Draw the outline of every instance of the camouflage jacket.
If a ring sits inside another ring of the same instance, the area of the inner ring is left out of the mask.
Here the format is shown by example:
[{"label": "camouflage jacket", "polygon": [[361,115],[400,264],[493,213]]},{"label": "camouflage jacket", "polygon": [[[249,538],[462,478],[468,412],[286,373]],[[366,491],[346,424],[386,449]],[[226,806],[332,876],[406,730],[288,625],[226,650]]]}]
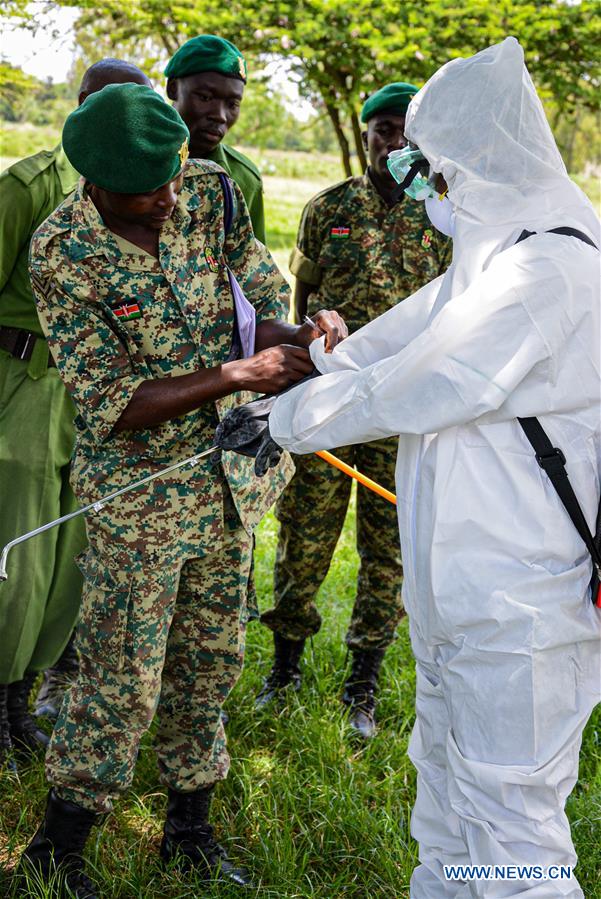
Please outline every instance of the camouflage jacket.
[{"label": "camouflage jacket", "polygon": [[[250,395],[241,393],[210,404],[154,427],[133,431],[114,431],[114,426],[139,385],[145,380],[182,375],[226,362],[230,353],[234,326],[233,301],[226,271],[226,261],[256,311],[257,321],[288,317],[288,288],[266,248],[254,238],[246,205],[239,188],[235,186],[236,208],[230,234],[224,234],[224,204],[218,166],[208,161],[190,160],[173,215],[160,232],[159,260],[109,232],[86,192],[83,178],[77,189],[38,229],[31,244],[30,271],[40,320],[63,380],[76,403],[78,436],[73,467],[73,485],[80,499],[90,501],[147,474],[211,446],[218,418],[234,404],[247,401]],[[274,501],[290,475],[291,462],[288,458],[272,478],[257,479],[252,472],[253,460],[225,452],[220,466],[205,460],[194,470],[193,487],[190,474],[182,471],[164,483],[155,480],[154,500],[172,484],[175,509],[163,503],[163,514],[180,524],[179,510],[188,504],[191,520],[202,518],[205,534],[193,532],[188,541],[192,545],[219,534],[224,492],[228,486],[245,527],[250,531]],[[127,505],[119,500],[107,508],[108,519],[118,521]]]},{"label": "camouflage jacket", "polygon": [[394,305],[446,270],[451,260],[451,242],[436,231],[429,221],[423,203],[405,196],[401,203],[390,207],[375,189],[368,172],[363,176],[350,178],[319,193],[305,207],[299,228],[297,243],[290,260],[290,271],[303,281],[316,287],[309,299],[309,314],[323,307],[337,310],[344,318],[351,331],[356,330]]}]

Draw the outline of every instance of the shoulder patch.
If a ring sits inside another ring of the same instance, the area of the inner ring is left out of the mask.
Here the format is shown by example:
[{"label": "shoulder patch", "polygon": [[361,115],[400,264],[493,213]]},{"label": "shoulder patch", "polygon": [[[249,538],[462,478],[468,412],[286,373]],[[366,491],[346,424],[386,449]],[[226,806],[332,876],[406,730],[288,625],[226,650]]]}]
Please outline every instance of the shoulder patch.
[{"label": "shoulder patch", "polygon": [[254,163],[246,156],[231,146],[222,144],[222,148],[225,154],[236,160],[238,162],[242,164],[260,181],[262,180],[260,171]]},{"label": "shoulder patch", "polygon": [[41,151],[41,152],[25,158],[13,164],[7,171],[25,185],[29,185],[37,176],[51,166],[56,161],[56,155],[55,151]]}]

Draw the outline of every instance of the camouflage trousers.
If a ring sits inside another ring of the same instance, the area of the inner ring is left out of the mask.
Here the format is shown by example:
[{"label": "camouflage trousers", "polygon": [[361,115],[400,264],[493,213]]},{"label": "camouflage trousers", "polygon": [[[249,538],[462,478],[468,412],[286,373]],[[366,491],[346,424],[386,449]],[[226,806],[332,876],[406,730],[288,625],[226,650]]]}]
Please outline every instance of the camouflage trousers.
[{"label": "camouflage trousers", "polygon": [[[327,574],[345,519],[352,483],[350,478],[315,455],[295,457],[296,473],[276,507],[276,513],[281,525],[274,574],[275,607],[261,615],[261,621],[274,631],[289,639],[298,640],[317,633],[321,625],[321,617],[315,604],[316,595]],[[357,494],[356,537],[360,563],[356,596],[346,642],[353,649],[385,648],[393,641],[396,627],[403,613],[401,597],[402,569],[397,518],[395,506],[360,485]],[[337,456],[388,489],[394,492],[397,439],[335,449]]]},{"label": "camouflage trousers", "polygon": [[111,811],[113,797],[131,784],[141,739],[157,713],[158,725],[154,741],[162,784],[185,793],[225,778],[230,767],[220,709],[241,673],[247,616],[246,594],[251,562],[252,539],[243,529],[231,502],[224,516],[224,534],[216,546],[201,557],[151,563],[143,560],[135,573],[90,549],[83,565],[85,582],[77,639],[81,660],[79,676],[63,706],[46,757],[46,774],[60,796],[96,812]]}]

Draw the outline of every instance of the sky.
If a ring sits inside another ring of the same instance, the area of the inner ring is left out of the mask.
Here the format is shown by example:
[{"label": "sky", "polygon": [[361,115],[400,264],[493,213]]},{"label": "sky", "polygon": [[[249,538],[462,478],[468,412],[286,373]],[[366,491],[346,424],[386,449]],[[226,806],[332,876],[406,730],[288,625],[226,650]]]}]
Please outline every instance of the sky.
[{"label": "sky", "polygon": [[[3,58],[14,65],[20,66],[25,72],[42,80],[51,77],[56,83],[65,81],[72,62],[74,53],[73,34],[73,24],[79,14],[77,9],[58,8],[49,16],[44,16],[44,28],[39,30],[35,36],[26,29],[15,27],[14,21],[3,19],[0,52]],[[45,6],[44,2],[29,4],[32,8]]]},{"label": "sky", "polygon": [[[16,27],[14,21],[0,18],[2,29],[2,36],[0,44],[0,56],[14,65],[19,66],[27,73],[45,81],[49,76],[56,84],[65,81],[74,57],[73,25],[78,15],[78,8],[55,8],[52,13],[42,17],[43,27],[34,35],[26,29]],[[272,61],[266,68],[273,86],[285,95],[291,112],[301,121],[307,121],[313,111],[311,105],[299,97],[297,88],[287,75],[285,63]],[[29,3],[29,8],[44,8],[46,4],[45,0]]]}]

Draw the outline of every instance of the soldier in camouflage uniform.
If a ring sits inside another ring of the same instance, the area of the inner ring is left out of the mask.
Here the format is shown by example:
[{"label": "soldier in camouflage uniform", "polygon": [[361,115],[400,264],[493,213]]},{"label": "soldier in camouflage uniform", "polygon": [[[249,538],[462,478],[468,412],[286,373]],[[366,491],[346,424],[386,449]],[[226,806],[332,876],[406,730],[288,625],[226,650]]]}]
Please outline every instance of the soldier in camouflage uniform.
[{"label": "soldier in camouflage uniform", "polygon": [[[80,501],[85,504],[212,445],[215,427],[225,410],[250,396],[242,390],[276,392],[312,370],[306,346],[316,335],[314,328],[287,325],[287,286],[263,245],[255,240],[241,192],[229,181],[232,221],[226,224],[224,185],[213,162],[186,161],[188,132],[178,113],[149,88],[121,84],[94,95],[68,119],[62,136],[66,154],[83,177],[77,189],[39,229],[32,242],[31,273],[40,319],[61,375],[76,405],[78,435],[71,482]],[[291,463],[285,459],[265,487],[253,476],[251,459],[225,453],[219,463],[205,461],[159,480],[98,511],[87,520],[89,548],[79,561],[85,579],[78,639],[81,673],[61,711],[47,756],[47,775],[52,785],[45,820],[23,857],[46,881],[57,867],[76,896],[92,899],[97,893],[83,870],[81,852],[94,821],[131,782],[140,741],[156,713],[159,719],[156,742],[161,780],[168,788],[168,810],[160,856],[245,885],[248,875],[228,862],[208,823],[210,792],[230,766],[220,711],[241,670],[248,609],[246,599],[253,528],[287,482]],[[232,271],[256,312],[256,340],[246,359],[232,352],[236,320],[227,267]],[[317,318],[322,329],[330,332],[339,317],[325,313]]]},{"label": "soldier in camouflage uniform", "polygon": [[[28,263],[30,241],[35,230],[76,187],[78,176],[60,146],[15,162],[0,177],[0,545],[76,508],[76,501],[69,484],[70,461],[75,440],[74,407],[57,372],[39,324],[29,278]],[[17,576],[0,585],[0,632],[3,638],[0,659],[0,762],[13,743],[19,757],[47,746],[49,738],[29,714],[29,694],[40,670],[46,669],[35,712],[56,719],[66,687],[77,671],[77,656],[70,638],[79,610],[82,584],[81,574],[72,559],[86,544],[84,521],[77,517],[15,549],[14,563]],[[110,83],[131,82],[150,85],[148,77],[133,64],[110,58],[95,63],[83,74],[78,103]]]},{"label": "soldier in camouflage uniform", "polygon": [[262,242],[266,242],[262,179],[259,170],[247,156],[222,141],[238,120],[247,77],[246,61],[236,46],[229,41],[215,35],[203,34],[186,41],[171,58],[165,70],[167,96],[171,99],[190,131],[190,155],[194,158],[209,159],[222,167],[241,189],[248,208],[255,236]]},{"label": "soldier in camouflage uniform", "polygon": [[[165,70],[167,78],[166,91],[190,131],[190,154],[192,158],[209,159],[223,168],[242,191],[249,213],[254,233],[261,242],[266,243],[265,219],[262,177],[256,165],[244,154],[224,141],[228,132],[238,122],[247,78],[247,66],[245,58],[233,43],[216,35],[202,34],[188,40],[172,56]],[[253,564],[249,580],[249,595],[256,602]],[[224,712],[223,719],[227,723],[227,716]]]},{"label": "soldier in camouflage uniform", "polygon": [[[368,126],[363,135],[370,165],[362,177],[349,178],[313,197],[304,210],[289,268],[297,277],[295,298],[297,321],[326,301],[344,317],[350,331],[358,329],[441,273],[450,261],[449,243],[432,228],[422,203],[394,195],[395,183],[386,166],[388,153],[404,146],[404,117],[410,98],[418,91],[415,86],[397,82],[372,95],[365,104],[361,118]],[[275,607],[262,615],[261,621],[274,631],[275,663],[257,699],[258,708],[272,701],[288,683],[300,687],[299,662],[306,638],[320,630],[321,618],[315,604],[316,593],[325,578],[343,525],[351,491],[351,479],[314,455],[295,458],[296,474],[277,506],[277,515],[281,524],[275,568]],[[350,725],[365,738],[374,734],[374,692],[381,661],[403,613],[401,598],[402,569],[395,507],[377,495],[359,486],[357,494],[357,546],[360,558],[357,593],[346,641],[353,654],[352,668],[342,699],[351,708]],[[338,456],[393,492],[397,441],[391,439],[337,449]]]}]

